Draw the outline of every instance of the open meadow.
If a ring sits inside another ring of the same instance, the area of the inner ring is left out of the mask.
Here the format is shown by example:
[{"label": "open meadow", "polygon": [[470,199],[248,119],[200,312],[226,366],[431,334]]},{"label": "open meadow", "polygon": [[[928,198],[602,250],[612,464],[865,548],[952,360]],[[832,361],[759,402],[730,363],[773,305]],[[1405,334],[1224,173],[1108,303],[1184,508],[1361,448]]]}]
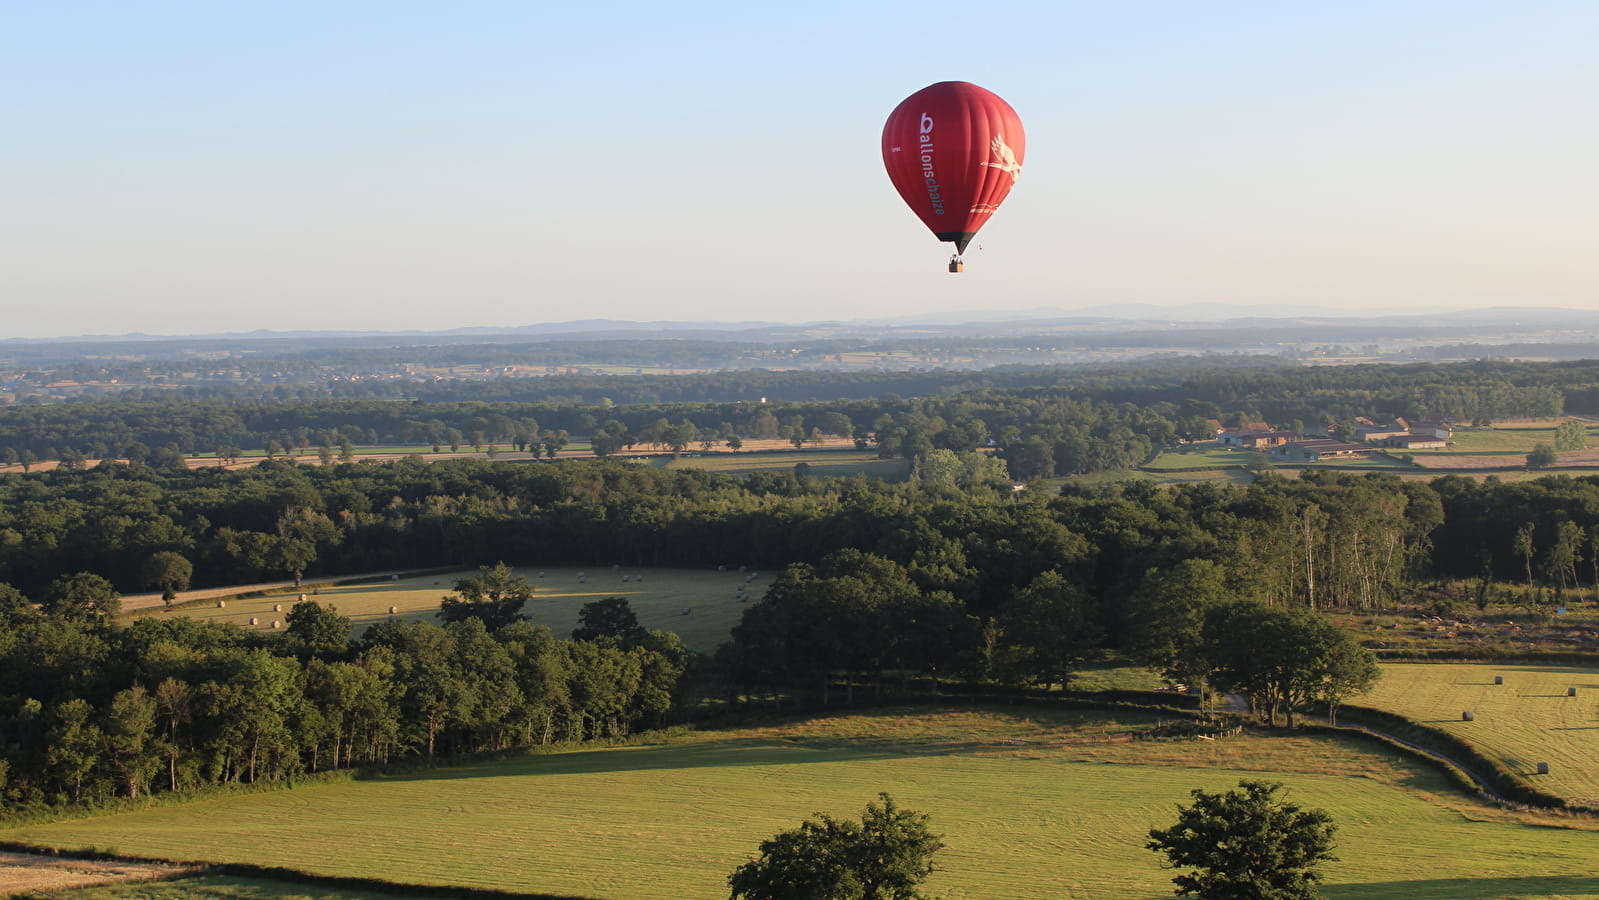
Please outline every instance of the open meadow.
[{"label": "open meadow", "polygon": [[1329,810],[1339,826],[1338,861],[1326,867],[1330,900],[1599,899],[1599,832],[1532,825],[1524,815],[1491,809],[1451,790],[1438,773],[1364,743],[1329,737],[1248,735],[1212,741],[1126,739],[1155,725],[1148,715],[929,706],[830,716],[725,731],[681,734],[631,746],[544,754],[208,800],[6,830],[4,838],[59,848],[96,847],[136,855],[291,867],[322,874],[632,900],[722,897],[730,870],[753,854],[758,842],[818,811],[853,817],[882,790],[907,807],[928,814],[948,845],[926,887],[932,896],[972,900],[1046,898],[1152,899],[1171,896],[1170,874],[1144,845],[1148,828],[1166,825],[1193,788],[1224,789],[1247,777],[1285,781],[1294,801]]},{"label": "open meadow", "polygon": [[[774,573],[685,569],[552,566],[514,570],[535,586],[535,595],[522,611],[535,624],[548,625],[557,636],[566,637],[579,623],[579,612],[585,603],[616,596],[628,599],[643,628],[676,632],[691,649],[709,653],[726,640],[746,605],[735,597],[738,587],[744,586],[750,603],[759,598]],[[251,630],[271,631],[274,620],[280,624],[301,594],[351,619],[358,632],[375,623],[393,618],[436,622],[442,596],[450,592],[458,579],[474,574],[476,569],[450,573],[405,577],[373,583],[326,586],[226,599],[223,607],[212,601],[165,611],[158,608],[139,611],[138,616],[182,615],[208,621],[232,623]]]},{"label": "open meadow", "polygon": [[[1383,675],[1371,691],[1354,699],[1357,704],[1397,713],[1425,726],[1446,732],[1474,744],[1487,756],[1497,759],[1542,791],[1590,806],[1599,806],[1599,668],[1523,665],[1393,663],[1382,665]],[[1549,762],[1549,774],[1536,774],[1538,762]],[[1465,711],[1473,712],[1473,721],[1463,721]],[[1494,685],[1495,676],[1503,676],[1504,684]],[[1570,688],[1576,688],[1576,696],[1567,696]]]},{"label": "open meadow", "polygon": [[699,469],[734,475],[744,475],[759,471],[793,472],[797,464],[805,462],[811,475],[841,477],[861,474],[876,480],[895,482],[907,480],[910,472],[910,461],[903,459],[883,459],[873,450],[840,449],[818,450],[796,450],[790,449],[734,453],[720,452],[699,454],[690,453],[674,458],[667,456],[653,458],[657,466],[673,469]]}]

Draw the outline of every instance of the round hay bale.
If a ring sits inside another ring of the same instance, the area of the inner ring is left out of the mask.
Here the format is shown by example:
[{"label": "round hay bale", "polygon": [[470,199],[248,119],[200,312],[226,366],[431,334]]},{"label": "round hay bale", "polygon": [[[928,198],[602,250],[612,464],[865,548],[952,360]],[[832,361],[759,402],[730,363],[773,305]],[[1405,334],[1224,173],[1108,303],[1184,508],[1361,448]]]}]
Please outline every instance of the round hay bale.
[{"label": "round hay bale", "polygon": [[218,600],[216,604],[216,608],[225,608],[226,604],[225,600]]},{"label": "round hay bale", "polygon": [[1549,763],[1545,762],[1539,762],[1537,765],[1537,774],[1542,775],[1548,775],[1550,770]]},{"label": "round hay bale", "polygon": [[391,581],[398,581],[400,577],[396,574],[390,575]]},{"label": "round hay bale", "polygon": [[719,572],[725,572],[725,565],[718,565],[717,570]]},{"label": "round hay bale", "polygon": [[393,615],[397,613],[397,606],[390,606],[388,609],[388,614]]},{"label": "round hay bale", "polygon": [[282,612],[282,604],[278,603],[273,605],[273,612]]},{"label": "round hay bale", "polygon": [[248,625],[254,626],[258,625],[258,617],[251,617],[248,621]]},{"label": "round hay bale", "polygon": [[270,627],[273,629],[278,629],[282,626],[279,620],[273,620]]},{"label": "round hay bale", "polygon": [[623,583],[627,583],[630,579],[628,575],[622,575],[621,580]]},{"label": "round hay bale", "polygon": [[545,571],[541,570],[537,573],[537,577],[541,579],[545,577]]},{"label": "round hay bale", "polygon": [[1467,710],[1462,712],[1462,721],[1468,721],[1466,722],[1474,721],[1474,711]]},{"label": "round hay bale", "polygon": [[634,580],[637,582],[641,582],[644,580],[644,576],[641,574],[634,576]]},{"label": "round hay bale", "polygon": [[1493,684],[1498,685],[1502,685],[1504,682],[1504,676],[1495,676]]},{"label": "round hay bale", "polygon": [[305,593],[299,593],[298,596],[298,602],[305,602],[307,598]]},{"label": "round hay bale", "polygon": [[615,571],[619,571],[620,567],[618,564],[613,564],[612,569],[613,567],[613,572]]}]

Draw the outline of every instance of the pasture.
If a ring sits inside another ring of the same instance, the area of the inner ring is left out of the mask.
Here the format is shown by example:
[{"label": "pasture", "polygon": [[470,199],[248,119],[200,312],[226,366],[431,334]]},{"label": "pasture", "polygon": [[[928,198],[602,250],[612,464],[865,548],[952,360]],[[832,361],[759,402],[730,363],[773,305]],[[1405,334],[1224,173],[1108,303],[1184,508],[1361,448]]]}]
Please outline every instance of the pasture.
[{"label": "pasture", "polygon": [[[1599,668],[1522,665],[1459,664],[1390,664],[1382,665],[1383,675],[1372,690],[1351,702],[1398,713],[1418,723],[1460,737],[1522,775],[1541,791],[1599,807]],[[1536,774],[1538,761],[1551,764],[1547,775]],[[1463,721],[1463,711],[1473,711],[1474,721]],[[1493,685],[1495,675],[1504,677],[1503,685]],[[1566,696],[1574,686],[1578,696]]]},{"label": "pasture", "polygon": [[[727,571],[682,569],[552,566],[541,569],[529,567],[515,569],[535,587],[534,597],[521,611],[533,622],[549,626],[558,637],[566,637],[578,624],[581,607],[588,602],[618,596],[628,599],[643,628],[676,632],[691,649],[709,653],[726,640],[747,604],[736,600],[735,591],[743,584],[751,604],[760,597],[774,572],[740,573],[735,565]],[[452,591],[456,580],[476,573],[474,569],[454,573],[407,577],[369,584],[348,584],[227,599],[221,608],[213,601],[166,611],[155,609],[141,611],[139,615],[182,615],[207,621],[231,623],[250,630],[271,631],[274,620],[280,623],[302,593],[306,599],[333,606],[340,615],[350,618],[358,632],[372,624],[392,618],[436,622],[441,598]],[[749,573],[758,576],[746,584]]]},{"label": "pasture", "polygon": [[4,837],[58,848],[98,847],[131,854],[288,866],[323,874],[633,900],[726,896],[725,876],[765,839],[818,811],[853,817],[882,790],[909,808],[928,813],[948,846],[926,887],[930,895],[971,900],[1082,897],[1152,900],[1171,896],[1170,874],[1143,845],[1148,828],[1169,824],[1192,788],[1225,789],[1245,777],[1283,780],[1297,803],[1328,809],[1339,825],[1339,860],[1326,868],[1330,900],[1487,900],[1491,898],[1599,900],[1599,882],[1593,878],[1599,833],[1525,825],[1517,814],[1491,810],[1449,790],[1434,772],[1357,742],[1307,736],[1245,736],[1211,742],[1108,739],[1151,727],[1148,717],[1028,709],[916,708],[832,716],[714,733],[690,733],[632,746],[553,753],[361,780],[332,782],[8,830]]},{"label": "pasture", "polygon": [[1252,451],[1226,448],[1214,442],[1206,442],[1187,446],[1183,450],[1162,452],[1141,468],[1147,471],[1159,472],[1220,466],[1246,468],[1253,462],[1258,465],[1269,460],[1265,457]]},{"label": "pasture", "polygon": [[882,459],[875,451],[850,449],[830,450],[797,450],[790,449],[747,453],[716,452],[701,455],[690,453],[674,459],[670,457],[655,457],[657,466],[672,469],[700,469],[727,474],[744,475],[759,471],[793,472],[797,463],[806,463],[812,475],[843,477],[860,474],[876,480],[896,482],[907,480],[910,472],[910,461],[902,459]]}]

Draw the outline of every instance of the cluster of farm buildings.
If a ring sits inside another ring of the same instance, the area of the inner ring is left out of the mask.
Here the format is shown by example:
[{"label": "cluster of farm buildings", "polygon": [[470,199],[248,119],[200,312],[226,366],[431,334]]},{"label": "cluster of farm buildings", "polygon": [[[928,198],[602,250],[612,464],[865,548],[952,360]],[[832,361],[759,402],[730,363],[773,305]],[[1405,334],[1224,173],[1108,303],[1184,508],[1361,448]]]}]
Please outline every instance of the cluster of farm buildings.
[{"label": "cluster of farm buildings", "polygon": [[1251,428],[1218,431],[1218,440],[1221,446],[1265,452],[1277,459],[1310,462],[1343,459],[1359,459],[1387,449],[1410,450],[1445,448],[1453,432],[1453,424],[1442,420],[1428,420],[1412,424],[1400,417],[1383,426],[1367,420],[1359,420],[1351,432],[1352,441],[1339,440],[1324,433],[1319,435]]}]

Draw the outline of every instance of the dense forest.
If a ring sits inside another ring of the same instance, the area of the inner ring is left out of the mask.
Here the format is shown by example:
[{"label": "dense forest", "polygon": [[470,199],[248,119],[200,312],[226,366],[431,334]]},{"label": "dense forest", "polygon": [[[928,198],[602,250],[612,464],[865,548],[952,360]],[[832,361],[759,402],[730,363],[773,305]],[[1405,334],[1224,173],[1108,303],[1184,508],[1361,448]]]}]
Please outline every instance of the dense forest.
[{"label": "dense forest", "polygon": [[162,617],[120,626],[102,616],[118,592],[158,586],[166,575],[151,560],[182,558],[198,585],[398,567],[574,562],[701,566],[747,564],[780,571],[708,671],[735,695],[837,685],[930,684],[956,679],[1014,687],[1065,683],[1084,660],[1111,648],[1159,666],[1175,678],[1204,679],[1250,693],[1275,718],[1315,698],[1335,702],[1370,673],[1368,656],[1348,655],[1350,669],[1302,683],[1261,682],[1260,653],[1227,656],[1228,647],[1296,647],[1323,663],[1350,642],[1314,611],[1385,609],[1440,578],[1536,583],[1551,604],[1599,578],[1599,479],[1558,477],[1510,485],[1448,477],[1426,484],[1383,475],[1265,476],[1251,486],[1122,486],[1016,493],[985,466],[986,454],[936,450],[929,457],[950,463],[904,485],[766,473],[739,478],[602,460],[510,465],[477,460],[302,466],[280,461],[244,470],[161,471],[138,463],[0,477],[0,593],[7,625],[0,637],[0,731],[13,803],[35,804],[266,778],[411,754],[479,750],[617,733],[670,715],[692,663],[671,638],[622,628],[567,641],[519,621],[377,626],[355,643],[335,613],[310,602],[295,607],[286,634],[264,637]]}]

